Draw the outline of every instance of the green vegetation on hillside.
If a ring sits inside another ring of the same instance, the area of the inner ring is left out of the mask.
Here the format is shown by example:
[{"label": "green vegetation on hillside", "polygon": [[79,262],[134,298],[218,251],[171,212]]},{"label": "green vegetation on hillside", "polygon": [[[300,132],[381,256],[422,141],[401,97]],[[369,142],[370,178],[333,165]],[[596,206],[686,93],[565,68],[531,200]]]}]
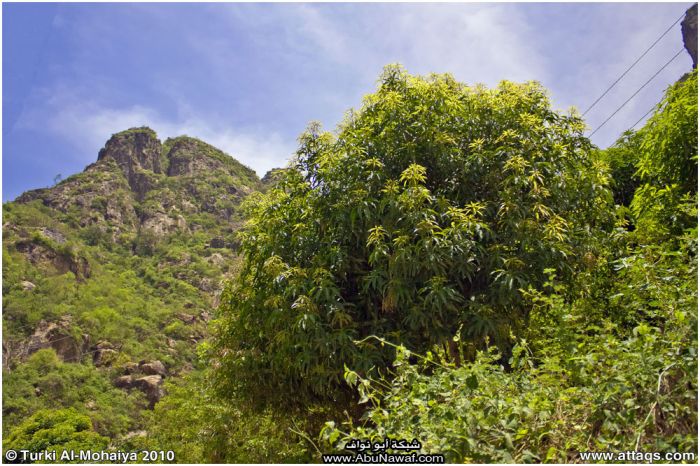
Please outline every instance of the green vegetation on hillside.
[{"label": "green vegetation on hillside", "polygon": [[[73,451],[88,450],[99,451],[108,447],[109,439],[99,435],[92,430],[90,417],[80,414],[72,409],[58,409],[56,410],[40,410],[20,424],[3,442],[3,446],[17,451],[26,450],[33,452],[56,452],[57,459],[61,457],[61,453],[65,451]],[[44,463],[48,461],[39,460],[38,462]]]},{"label": "green vegetation on hillside", "polygon": [[[199,142],[195,146],[210,149],[188,155],[196,165],[183,168],[181,174],[169,176],[135,166],[137,172],[151,179],[142,199],[130,187],[127,170],[114,159],[139,149],[130,138],[146,136],[157,145],[156,133],[147,128],[138,128],[113,135],[114,149],[83,173],[69,177],[53,188],[26,193],[16,202],[3,204],[3,432],[5,449],[25,440],[25,421],[38,413],[47,418],[60,417],[63,408],[69,408],[81,419],[89,419],[92,429],[113,448],[122,445],[137,445],[151,421],[150,405],[160,396],[154,388],[150,398],[145,382],[128,390],[117,381],[131,373],[137,378],[154,374],[140,372],[139,366],[162,363],[166,381],[201,371],[204,366],[196,355],[196,347],[208,335],[207,323],[216,304],[223,280],[237,273],[236,242],[230,238],[240,218],[238,206],[242,198],[261,183],[253,173],[214,148]],[[176,138],[188,148],[192,138]]]}]

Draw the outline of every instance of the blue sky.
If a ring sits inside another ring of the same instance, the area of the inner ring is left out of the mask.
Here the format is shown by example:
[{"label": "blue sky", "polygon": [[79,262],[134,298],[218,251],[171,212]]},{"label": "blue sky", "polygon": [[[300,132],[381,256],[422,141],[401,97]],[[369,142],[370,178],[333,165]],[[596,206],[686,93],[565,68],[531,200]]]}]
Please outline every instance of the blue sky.
[{"label": "blue sky", "polygon": [[[161,139],[186,133],[214,144],[263,175],[269,168],[283,166],[296,148],[296,138],[311,120],[320,120],[327,129],[333,129],[348,108],[359,106],[363,95],[372,92],[383,65],[400,61],[410,73],[450,72],[463,82],[494,85],[500,80],[538,80],[550,90],[554,107],[564,110],[573,105],[584,111],[692,2],[683,3],[567,4],[504,3],[476,4],[144,4],[33,4],[3,3],[2,8],[3,105],[2,110],[3,201],[11,200],[26,190],[51,185],[57,173],[67,177],[90,164],[111,134],[130,127],[148,125],[155,129]],[[683,46],[679,24],[585,118],[594,129]],[[604,148],[659,101],[665,88],[693,66],[685,51],[592,139]]]}]

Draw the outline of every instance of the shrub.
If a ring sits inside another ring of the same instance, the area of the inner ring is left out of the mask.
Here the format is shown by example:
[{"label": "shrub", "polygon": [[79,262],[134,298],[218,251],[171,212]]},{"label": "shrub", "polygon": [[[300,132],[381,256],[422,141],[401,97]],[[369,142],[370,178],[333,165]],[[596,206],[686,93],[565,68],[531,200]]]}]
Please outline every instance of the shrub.
[{"label": "shrub", "polygon": [[456,368],[432,352],[410,364],[410,351],[400,346],[391,377],[374,380],[363,378],[354,371],[346,370],[345,379],[359,390],[360,400],[368,409],[361,421],[351,419],[344,425],[328,422],[321,435],[328,449],[341,449],[351,438],[382,442],[384,437],[420,440],[424,453],[442,453],[450,463],[472,462],[487,463],[553,462],[566,463],[583,460],[575,452],[596,451],[697,452],[697,276],[696,241],[694,237],[684,255],[650,250],[625,258],[616,278],[620,298],[639,313],[637,323],[632,329],[620,328],[604,311],[592,309],[590,300],[580,299],[568,304],[558,293],[547,296],[537,292],[529,296],[536,302],[531,322],[534,347],[522,339],[513,351],[509,371],[505,370],[496,347],[480,352],[475,362]]},{"label": "shrub", "polygon": [[640,240],[647,242],[665,240],[672,236],[681,234],[684,229],[697,225],[698,119],[698,95],[697,70],[694,70],[686,80],[675,84],[669,88],[659,108],[640,131],[639,158],[637,165],[637,173],[643,184],[638,188],[631,206],[636,217]]},{"label": "shrub", "polygon": [[92,430],[91,422],[89,417],[79,413],[73,409],[61,409],[59,410],[40,410],[14,429],[3,441],[3,450],[13,449],[17,451],[26,450],[35,453],[47,451],[56,451],[59,459],[61,451],[68,451],[89,450],[98,451],[106,449],[109,443],[109,439],[98,434]]}]

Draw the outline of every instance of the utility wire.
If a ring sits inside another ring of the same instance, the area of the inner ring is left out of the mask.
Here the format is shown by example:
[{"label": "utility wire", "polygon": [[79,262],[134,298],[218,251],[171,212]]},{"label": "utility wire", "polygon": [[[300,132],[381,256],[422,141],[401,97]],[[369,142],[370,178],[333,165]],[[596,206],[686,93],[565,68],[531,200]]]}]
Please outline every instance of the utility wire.
[{"label": "utility wire", "polygon": [[648,115],[654,110],[656,109],[659,104],[659,102],[652,107],[635,123],[630,127],[630,130],[634,129],[636,126],[638,124]]},{"label": "utility wire", "polygon": [[628,103],[662,71],[681,54],[685,50],[682,48],[648,80],[629,98],[619,107],[602,123],[592,132],[587,136],[590,138],[603,126],[611,119]]},{"label": "utility wire", "polygon": [[665,31],[633,64],[626,69],[620,77],[616,80],[594,101],[582,115],[584,116],[607,94],[628,72],[650,51],[671,29],[685,16],[685,12]]}]

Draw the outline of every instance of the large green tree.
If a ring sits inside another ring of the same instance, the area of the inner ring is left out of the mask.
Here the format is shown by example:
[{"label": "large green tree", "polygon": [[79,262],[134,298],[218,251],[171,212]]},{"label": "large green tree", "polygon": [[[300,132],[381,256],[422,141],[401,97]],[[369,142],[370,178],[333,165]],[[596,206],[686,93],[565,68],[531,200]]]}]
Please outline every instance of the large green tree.
[{"label": "large green tree", "polygon": [[384,366],[393,359],[392,349],[365,338],[375,334],[419,351],[452,340],[456,333],[472,351],[486,339],[508,347],[510,334],[517,333],[527,319],[529,309],[519,290],[544,282],[544,269],[553,268],[564,278],[582,263],[596,261],[590,233],[608,225],[611,200],[606,171],[590,158],[591,144],[583,135],[584,123],[575,115],[552,111],[545,89],[535,82],[520,84],[502,82],[496,89],[466,86],[448,75],[412,76],[392,65],[381,75],[377,92],[366,97],[359,111],[350,111],[334,136],[313,125],[302,135],[296,158],[276,187],[248,202],[250,219],[241,238],[245,262],[241,274],[224,295],[216,351],[223,388],[231,389],[230,382],[245,386],[246,393],[268,397],[273,393],[335,397],[341,384],[344,364],[362,373]]}]

